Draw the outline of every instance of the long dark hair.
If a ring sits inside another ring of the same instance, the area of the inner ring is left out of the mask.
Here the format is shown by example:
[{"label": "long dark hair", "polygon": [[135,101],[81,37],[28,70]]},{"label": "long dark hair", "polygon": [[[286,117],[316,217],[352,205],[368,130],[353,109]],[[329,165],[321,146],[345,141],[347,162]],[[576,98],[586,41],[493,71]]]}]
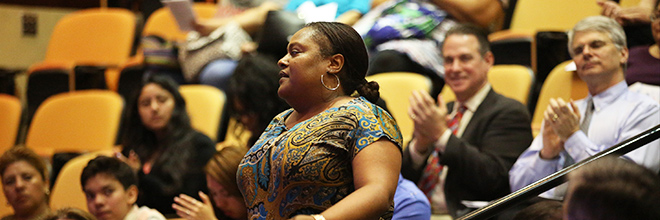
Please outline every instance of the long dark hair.
[{"label": "long dark hair", "polygon": [[[186,110],[186,104],[182,96],[178,90],[178,85],[170,78],[163,75],[153,74],[146,77],[138,90],[136,90],[128,105],[128,110],[125,117],[125,130],[122,141],[124,154],[127,155],[130,150],[134,151],[142,162],[148,161],[155,153],[160,152],[158,158],[154,161],[153,172],[163,176],[170,176],[166,179],[173,181],[169,184],[170,188],[165,190],[173,192],[182,187],[183,177],[185,175],[194,151],[191,141],[196,133],[191,126],[190,119]],[[138,110],[138,100],[143,87],[151,83],[156,84],[171,94],[174,98],[175,105],[170,119],[165,129],[166,134],[164,140],[158,140],[154,132],[145,127],[142,122]]]},{"label": "long dark hair", "polygon": [[[275,60],[263,55],[256,54],[252,55],[244,56],[239,62],[233,74],[230,79],[229,88],[227,92],[228,96],[229,110],[232,115],[236,117],[243,114],[253,113],[257,116],[257,120],[256,128],[250,131],[253,133],[249,144],[253,144],[267,126],[272,118],[281,112],[291,107],[283,100],[279,97],[277,92],[279,87],[279,74],[280,69]],[[235,100],[242,104],[243,110],[239,112],[234,105]]]},{"label": "long dark hair", "polygon": [[368,67],[368,56],[365,44],[360,36],[352,27],[342,23],[336,22],[313,22],[304,26],[315,31],[315,40],[319,45],[321,49],[320,54],[325,57],[341,53],[344,57],[344,65],[342,69],[345,74],[338,74],[340,80],[346,95],[351,95],[355,90],[370,101],[375,103],[379,99],[378,84],[375,82],[367,82],[365,78]]}]

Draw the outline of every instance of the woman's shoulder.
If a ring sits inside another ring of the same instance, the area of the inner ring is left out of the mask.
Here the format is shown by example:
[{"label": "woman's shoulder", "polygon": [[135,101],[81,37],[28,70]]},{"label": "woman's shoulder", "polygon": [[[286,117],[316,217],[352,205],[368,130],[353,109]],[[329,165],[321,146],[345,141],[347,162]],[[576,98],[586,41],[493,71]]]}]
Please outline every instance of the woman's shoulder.
[{"label": "woman's shoulder", "polygon": [[199,131],[195,130],[192,132],[193,137],[192,138],[193,142],[198,143],[204,143],[208,144],[209,143],[213,144],[213,142],[210,137]]},{"label": "woman's shoulder", "polygon": [[393,117],[379,106],[368,101],[363,97],[359,97],[348,103],[348,111],[355,115],[357,120],[360,121],[359,125],[364,136],[373,136],[374,141],[383,136],[385,136],[393,142],[400,146],[401,146],[401,134],[397,124]]},{"label": "woman's shoulder", "polygon": [[193,131],[191,142],[196,149],[201,150],[211,149],[215,150],[215,142],[206,135],[198,131]]},{"label": "woman's shoulder", "polygon": [[376,104],[370,102],[361,96],[356,98],[349,102],[345,105],[349,111],[358,114],[370,116],[374,116],[380,119],[380,120],[384,120],[388,121],[390,120],[394,120],[392,116],[386,111],[382,108]]}]

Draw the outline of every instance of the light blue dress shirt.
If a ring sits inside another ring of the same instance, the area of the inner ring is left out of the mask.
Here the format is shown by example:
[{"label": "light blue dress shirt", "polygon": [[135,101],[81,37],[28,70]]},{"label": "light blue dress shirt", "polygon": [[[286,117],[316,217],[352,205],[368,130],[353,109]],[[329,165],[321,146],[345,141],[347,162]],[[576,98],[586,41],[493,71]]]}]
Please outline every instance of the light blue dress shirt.
[{"label": "light blue dress shirt", "polygon": [[[650,97],[627,90],[627,82],[623,81],[594,96],[589,95],[584,99],[575,101],[583,120],[588,99],[593,99],[594,110],[588,131],[588,137],[583,131],[577,131],[567,139],[564,145],[565,150],[576,162],[587,158],[659,124],[660,120],[659,104]],[[516,161],[509,173],[510,185],[513,192],[562,169],[566,159],[563,151],[558,158],[548,160],[540,158],[539,153],[543,146],[542,130],[526,151]],[[660,141],[656,140],[640,148],[622,156],[648,168],[657,173],[660,169]],[[566,189],[562,187],[557,187],[540,194],[541,197],[553,199],[562,199]]]},{"label": "light blue dress shirt", "polygon": [[398,183],[394,197],[394,211],[392,220],[429,220],[431,217],[431,206],[425,194],[411,181],[403,178],[400,173]]}]

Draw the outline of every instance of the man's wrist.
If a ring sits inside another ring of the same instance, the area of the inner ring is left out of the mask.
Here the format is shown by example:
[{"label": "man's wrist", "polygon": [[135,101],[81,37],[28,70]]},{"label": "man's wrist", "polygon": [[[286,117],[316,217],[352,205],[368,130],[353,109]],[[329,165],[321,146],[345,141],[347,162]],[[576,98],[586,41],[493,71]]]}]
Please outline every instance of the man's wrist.
[{"label": "man's wrist", "polygon": [[559,153],[553,154],[547,152],[547,150],[545,151],[546,153],[544,154],[545,147],[539,151],[539,157],[542,159],[546,160],[550,160],[557,159],[559,157]]},{"label": "man's wrist", "polygon": [[[424,142],[420,142],[419,139],[413,139],[411,142],[413,148],[412,148],[417,154],[424,155],[428,154],[430,150],[429,144],[427,144]],[[429,142],[432,143],[434,142]]]}]

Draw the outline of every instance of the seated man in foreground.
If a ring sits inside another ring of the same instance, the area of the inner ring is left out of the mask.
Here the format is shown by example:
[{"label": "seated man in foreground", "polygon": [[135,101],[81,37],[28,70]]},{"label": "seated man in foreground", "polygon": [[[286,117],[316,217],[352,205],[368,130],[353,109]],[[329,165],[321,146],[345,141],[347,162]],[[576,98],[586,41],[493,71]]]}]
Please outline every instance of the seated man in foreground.
[{"label": "seated man in foreground", "polygon": [[[569,51],[577,67],[578,76],[587,84],[589,94],[585,99],[567,102],[561,99],[551,99],[548,107],[544,114],[544,119],[541,131],[532,144],[518,159],[509,173],[512,191],[515,191],[577,162],[587,158],[659,124],[660,118],[658,103],[646,96],[629,91],[624,78],[625,65],[628,57],[625,34],[620,25],[612,19],[602,16],[595,16],[582,19],[568,34],[569,38],[568,45]],[[660,168],[660,143],[656,140],[623,156],[623,157],[646,167],[657,173]],[[542,193],[540,197],[552,199],[562,199],[566,189],[561,186]]]}]

